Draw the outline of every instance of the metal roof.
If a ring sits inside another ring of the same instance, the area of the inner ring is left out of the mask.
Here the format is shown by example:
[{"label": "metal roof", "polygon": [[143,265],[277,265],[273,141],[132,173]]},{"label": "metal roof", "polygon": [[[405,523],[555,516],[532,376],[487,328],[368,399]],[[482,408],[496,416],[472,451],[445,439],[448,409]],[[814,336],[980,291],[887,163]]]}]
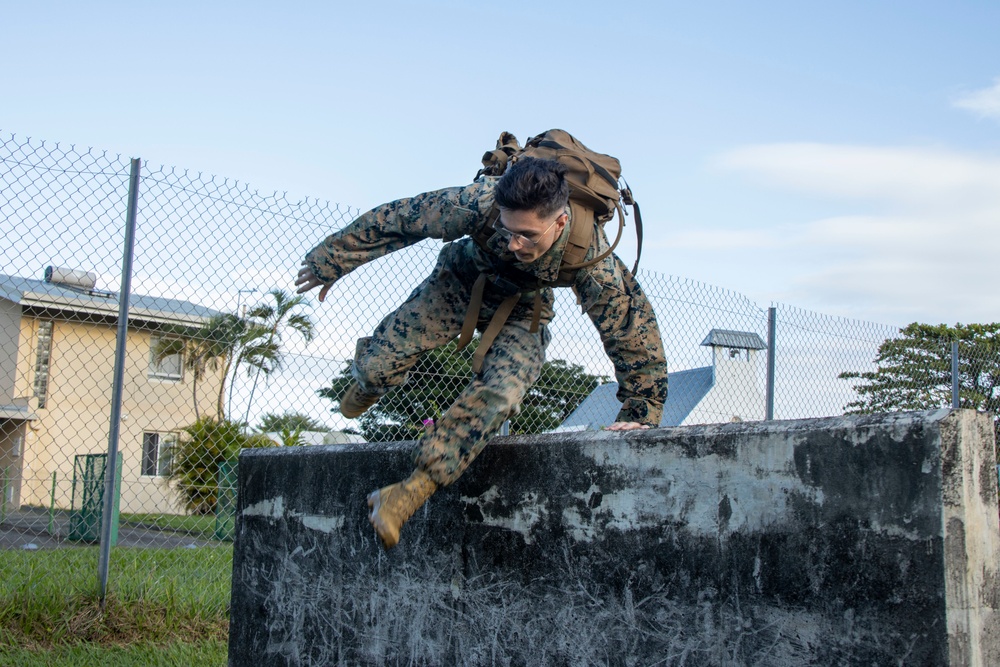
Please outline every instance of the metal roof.
[{"label": "metal roof", "polygon": [[766,349],[766,345],[762,339],[758,334],[751,332],[716,329],[712,329],[706,338],[701,344],[703,346],[717,346],[730,348],[754,350]]},{"label": "metal roof", "polygon": [[[668,373],[668,396],[665,404],[660,426],[678,426],[705,396],[713,384],[713,370],[710,366]],[[582,426],[588,429],[596,430],[614,423],[622,404],[616,397],[618,383],[608,383],[599,386],[574,410],[560,426],[564,428]]]},{"label": "metal roof", "polygon": [[[0,297],[24,307],[50,308],[94,315],[117,317],[119,309],[118,293],[76,289],[61,285],[22,277],[0,274]],[[174,299],[134,294],[130,295],[129,318],[160,323],[181,324],[201,324],[221,312],[186,301]]]},{"label": "metal roof", "polygon": [[25,420],[23,421],[36,420],[37,416],[29,408],[26,404],[26,401],[22,403],[20,399],[15,399],[15,403],[0,404],[0,419]]}]

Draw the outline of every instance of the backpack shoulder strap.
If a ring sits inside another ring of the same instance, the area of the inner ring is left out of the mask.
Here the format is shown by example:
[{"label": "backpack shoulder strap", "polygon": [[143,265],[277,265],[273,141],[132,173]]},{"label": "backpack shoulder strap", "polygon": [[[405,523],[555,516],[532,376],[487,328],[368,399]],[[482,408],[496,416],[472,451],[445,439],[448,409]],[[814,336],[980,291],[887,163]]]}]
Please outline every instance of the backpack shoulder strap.
[{"label": "backpack shoulder strap", "polygon": [[611,255],[621,239],[624,228],[624,212],[619,202],[615,202],[619,223],[617,235],[607,250],[588,261],[583,261],[593,241],[594,227],[594,214],[584,207],[575,202],[571,202],[571,210],[575,216],[579,208],[582,216],[589,216],[584,218],[579,226],[581,230],[577,231],[578,226],[575,217],[572,224],[571,241],[574,233],[578,233],[578,238],[582,239],[585,233],[587,237],[587,244],[582,253],[574,247],[572,255],[568,253],[564,254],[562,265],[560,269],[560,280],[564,274],[573,275],[580,270],[594,265]]}]

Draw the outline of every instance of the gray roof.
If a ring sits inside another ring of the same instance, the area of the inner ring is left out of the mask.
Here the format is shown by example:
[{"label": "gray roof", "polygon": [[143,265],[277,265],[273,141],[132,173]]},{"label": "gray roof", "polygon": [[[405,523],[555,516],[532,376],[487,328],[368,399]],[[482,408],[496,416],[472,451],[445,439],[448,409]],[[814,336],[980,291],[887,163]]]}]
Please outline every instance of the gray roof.
[{"label": "gray roof", "polygon": [[[0,274],[0,298],[25,306],[66,310],[73,312],[117,317],[119,308],[117,293],[75,289],[61,285],[22,277]],[[130,298],[129,318],[162,323],[181,324],[200,324],[221,312],[186,301],[174,299],[133,294]]]},{"label": "gray roof", "polygon": [[751,332],[728,330],[712,329],[706,338],[701,344],[703,346],[718,346],[730,348],[756,350],[765,349],[766,345],[758,334]]},{"label": "gray roof", "polygon": [[[680,424],[709,391],[713,384],[713,369],[709,366],[668,373],[668,396],[665,403],[661,426],[676,426]],[[584,427],[594,430],[613,424],[622,404],[616,397],[618,383],[608,383],[599,386],[573,411],[561,425],[563,427]]]},{"label": "gray roof", "polygon": [[712,367],[702,367],[668,374],[668,397],[664,405],[664,411],[660,426],[678,426],[691,412],[705,396],[714,384],[714,375]]},{"label": "gray roof", "polygon": [[18,403],[0,404],[0,419],[23,420],[36,420],[37,416],[29,409],[27,405]]}]

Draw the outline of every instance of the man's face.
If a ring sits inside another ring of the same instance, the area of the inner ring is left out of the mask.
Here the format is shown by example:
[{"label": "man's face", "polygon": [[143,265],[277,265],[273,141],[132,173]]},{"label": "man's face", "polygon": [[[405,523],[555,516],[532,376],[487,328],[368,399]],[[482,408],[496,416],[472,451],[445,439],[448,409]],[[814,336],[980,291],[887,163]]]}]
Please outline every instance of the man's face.
[{"label": "man's face", "polygon": [[511,210],[501,207],[498,229],[507,241],[508,249],[514,253],[518,261],[525,263],[534,262],[548,251],[561,234],[568,220],[568,214],[563,210],[544,218],[539,216],[534,210]]}]

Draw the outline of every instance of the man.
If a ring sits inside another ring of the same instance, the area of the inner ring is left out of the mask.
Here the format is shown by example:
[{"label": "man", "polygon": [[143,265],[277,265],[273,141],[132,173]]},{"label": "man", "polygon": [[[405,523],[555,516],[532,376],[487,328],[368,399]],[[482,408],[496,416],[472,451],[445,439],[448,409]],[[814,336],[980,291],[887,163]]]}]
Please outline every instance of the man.
[{"label": "man", "polygon": [[[386,204],[366,213],[308,253],[296,280],[299,294],[321,286],[318,300],[323,301],[333,283],[360,265],[429,237],[446,241],[433,272],[398,309],[380,323],[371,337],[359,340],[352,369],[353,382],[341,399],[340,411],[348,418],[359,417],[388,391],[402,383],[422,352],[447,344],[461,333],[478,278],[487,275],[479,312],[472,315],[479,331],[488,330],[498,311],[513,306],[491,344],[481,343],[481,368],[459,398],[422,434],[415,451],[415,470],[408,479],[375,491],[368,497],[371,521],[386,550],[398,543],[400,527],[440,487],[456,481],[506,419],[515,414],[528,389],[539,377],[549,339],[547,326],[553,315],[553,289],[537,285],[555,282],[570,231],[569,187],[565,167],[555,161],[523,157],[512,164],[500,178],[482,177],[469,186],[441,190]],[[616,370],[622,408],[610,431],[658,427],[667,391],[666,359],[654,314],[638,283],[614,254],[576,273],[572,287],[597,329]],[[598,226],[587,260],[609,249],[603,229]],[[491,223],[496,232],[481,246],[470,237]],[[491,220],[494,202],[499,205],[499,217]]]}]

